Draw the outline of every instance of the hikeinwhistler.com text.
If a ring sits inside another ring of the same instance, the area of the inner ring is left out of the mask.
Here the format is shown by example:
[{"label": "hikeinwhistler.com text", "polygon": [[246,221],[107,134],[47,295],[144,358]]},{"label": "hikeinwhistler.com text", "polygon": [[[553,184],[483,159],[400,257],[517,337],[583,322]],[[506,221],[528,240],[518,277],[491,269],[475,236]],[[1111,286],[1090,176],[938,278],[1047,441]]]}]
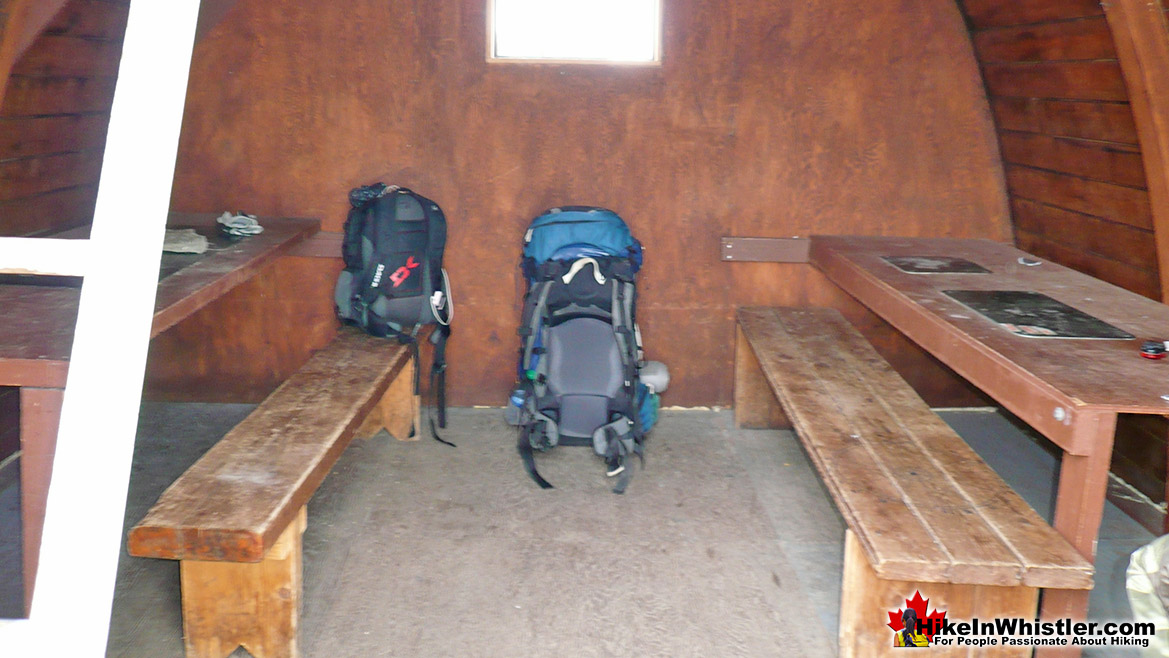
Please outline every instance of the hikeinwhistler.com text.
[{"label": "hikeinwhistler.com text", "polygon": [[1078,646],[1147,647],[1156,631],[1154,624],[1145,622],[1110,621],[1076,621],[1067,618],[1056,620],[1030,620],[1019,618],[996,618],[986,622],[975,618],[969,621],[954,621],[946,619],[917,620],[922,633],[933,634],[931,645],[940,646],[987,647],[1004,646]]}]

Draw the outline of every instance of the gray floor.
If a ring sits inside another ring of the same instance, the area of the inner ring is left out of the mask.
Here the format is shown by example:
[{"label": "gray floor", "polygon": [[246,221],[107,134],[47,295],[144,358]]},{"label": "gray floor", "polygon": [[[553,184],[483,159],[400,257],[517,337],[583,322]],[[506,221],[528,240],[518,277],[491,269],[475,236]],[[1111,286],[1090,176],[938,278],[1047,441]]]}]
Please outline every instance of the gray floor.
[{"label": "gray floor", "polygon": [[[455,450],[432,441],[400,443],[383,434],[351,446],[310,504],[305,544],[305,592],[301,636],[303,656],[823,656],[835,653],[844,526],[793,436],[781,431],[734,431],[729,411],[666,411],[650,440],[646,470],[638,472],[625,496],[614,496],[588,449],[564,448],[538,457],[541,471],[558,489],[541,492],[526,478],[513,447],[514,436],[495,410],[455,409],[447,436],[460,446]],[[137,521],[165,486],[252,408],[245,405],[147,404],[143,408],[127,513],[127,522]],[[133,658],[183,656],[176,563],[123,557],[119,569],[108,655]],[[963,411],[942,414],[1040,513],[1050,515],[1055,459],[996,413]],[[1154,537],[1110,504],[1102,530],[1090,616],[1099,619],[1128,619],[1123,577],[1129,553]],[[13,542],[15,486],[0,489],[0,611],[11,610],[18,597],[19,544]]]}]

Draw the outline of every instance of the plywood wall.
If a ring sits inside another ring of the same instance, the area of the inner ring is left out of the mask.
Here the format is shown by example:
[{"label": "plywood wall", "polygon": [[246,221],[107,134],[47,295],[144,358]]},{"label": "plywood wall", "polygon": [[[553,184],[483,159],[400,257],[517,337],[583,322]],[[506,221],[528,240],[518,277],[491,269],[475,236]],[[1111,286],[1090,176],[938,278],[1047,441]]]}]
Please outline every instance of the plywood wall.
[{"label": "plywood wall", "polygon": [[[571,203],[605,205],[623,214],[647,247],[640,312],[649,356],[669,363],[675,378],[667,404],[722,405],[731,401],[732,311],[739,303],[820,301],[847,307],[849,302],[806,265],[720,263],[718,241],[724,235],[784,236],[835,233],[969,236],[1010,239],[1008,212],[992,123],[966,30],[956,6],[949,0],[907,0],[891,3],[678,0],[666,3],[662,67],[605,67],[486,63],[484,1],[360,0],[335,4],[269,0],[241,0],[196,48],[172,205],[183,212],[240,209],[261,214],[321,217],[326,230],[340,230],[349,188],[379,180],[409,186],[439,201],[451,222],[447,258],[459,309],[451,349],[450,395],[454,404],[501,404],[512,378],[521,283],[517,268],[520,239],[528,219],[549,206]],[[191,325],[206,330],[156,340],[151,359],[167,366],[151,380],[164,392],[181,370],[208,354],[247,355],[253,370],[207,363],[187,372],[208,385],[261,387],[288,373],[332,327],[330,285],[338,264],[330,259],[290,259],[281,270],[253,284]],[[292,323],[265,319],[248,326],[218,321],[245,306],[254,317],[279,318],[288,295],[304,297]],[[916,358],[889,336],[891,350]],[[280,358],[252,359],[263,350]]]},{"label": "plywood wall", "polygon": [[91,223],[128,7],[128,0],[70,0],[14,66],[0,110],[0,235],[19,236],[47,233]]}]

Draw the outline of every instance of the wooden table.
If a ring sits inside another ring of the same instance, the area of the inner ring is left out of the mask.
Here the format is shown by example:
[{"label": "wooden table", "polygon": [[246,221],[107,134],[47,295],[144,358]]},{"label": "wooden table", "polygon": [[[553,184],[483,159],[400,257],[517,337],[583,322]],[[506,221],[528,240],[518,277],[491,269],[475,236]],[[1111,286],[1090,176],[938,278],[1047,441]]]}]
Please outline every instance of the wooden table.
[{"label": "wooden table", "polygon": [[[1169,415],[1169,402],[1160,396],[1169,394],[1169,362],[1140,358],[1139,349],[1143,339],[1169,338],[1169,307],[998,242],[968,239],[863,237],[813,237],[810,259],[833,282],[1053,442],[1063,451],[1053,526],[1086,558],[1093,560],[1104,507],[1117,415],[1121,413]],[[1134,336],[1130,338],[1096,339],[1021,336],[1032,329],[1012,327],[994,321],[942,291],[1031,291],[1046,295]],[[986,273],[928,273],[904,271],[885,259],[898,257],[927,258],[926,269],[946,258],[961,258],[987,269]],[[1045,616],[1084,616],[1087,611],[1087,594],[1053,593],[1042,604]]]},{"label": "wooden table", "polygon": [[[80,293],[77,284],[44,285],[45,280],[35,280],[29,285],[0,284],[0,386],[20,387],[21,482],[25,596],[26,610],[33,591],[48,487]],[[262,268],[320,229],[318,219],[260,219],[264,232],[234,241],[216,238],[215,215],[173,213],[168,219],[168,228],[192,228],[213,239],[212,249],[201,255],[164,254],[151,334],[152,339],[258,273]]]}]

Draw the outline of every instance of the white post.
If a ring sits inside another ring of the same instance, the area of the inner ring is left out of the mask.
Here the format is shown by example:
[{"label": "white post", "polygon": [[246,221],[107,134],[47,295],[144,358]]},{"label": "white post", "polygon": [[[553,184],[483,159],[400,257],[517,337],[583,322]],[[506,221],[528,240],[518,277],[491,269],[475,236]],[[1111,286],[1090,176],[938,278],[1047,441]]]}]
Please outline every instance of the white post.
[{"label": "white post", "polygon": [[199,0],[135,0],[131,3],[89,246],[91,260],[84,279],[48,499],[38,574],[29,620],[0,625],[0,655],[105,656],[125,506],[165,222],[167,215],[199,4]]}]

